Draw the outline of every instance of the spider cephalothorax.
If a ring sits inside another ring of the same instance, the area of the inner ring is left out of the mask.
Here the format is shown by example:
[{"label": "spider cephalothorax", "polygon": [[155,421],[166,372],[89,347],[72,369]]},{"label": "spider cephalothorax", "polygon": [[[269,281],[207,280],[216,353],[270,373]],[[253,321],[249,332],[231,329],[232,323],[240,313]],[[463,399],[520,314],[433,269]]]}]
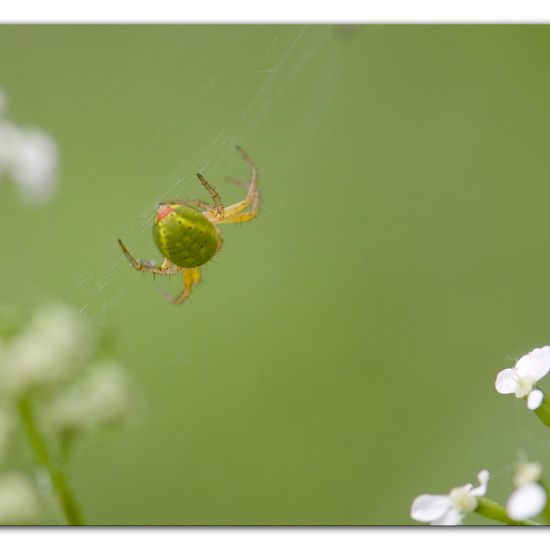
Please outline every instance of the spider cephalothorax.
[{"label": "spider cephalothorax", "polygon": [[230,180],[247,187],[247,194],[245,199],[229,206],[224,207],[216,190],[198,173],[197,176],[212,198],[213,206],[200,200],[172,201],[160,203],[157,209],[153,229],[153,236],[157,247],[164,257],[163,263],[158,267],[152,262],[135,259],[120,239],[118,241],[122,251],[136,270],[161,275],[172,275],[182,271],[183,289],[177,297],[168,297],[173,304],[181,304],[189,295],[193,286],[200,281],[200,266],[208,262],[221,248],[223,242],[217,226],[223,223],[243,223],[253,219],[258,215],[260,198],[258,188],[259,175],[255,164],[241,148],[236,148],[251,170],[250,181]]}]

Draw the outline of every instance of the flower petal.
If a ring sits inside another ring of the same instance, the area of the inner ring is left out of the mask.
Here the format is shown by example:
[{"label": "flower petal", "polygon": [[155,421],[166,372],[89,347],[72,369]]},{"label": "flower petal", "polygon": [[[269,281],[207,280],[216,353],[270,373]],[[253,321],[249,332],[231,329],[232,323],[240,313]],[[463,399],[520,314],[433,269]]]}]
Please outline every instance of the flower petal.
[{"label": "flower petal", "polygon": [[535,389],[529,393],[527,400],[527,406],[530,410],[534,410],[538,408],[542,403],[544,398],[544,394],[541,390]]},{"label": "flower petal", "polygon": [[431,522],[432,525],[447,526],[461,525],[464,514],[463,514],[454,508],[451,508],[445,515]]},{"label": "flower petal", "polygon": [[530,376],[535,381],[537,381],[544,377],[550,370],[550,346],[546,346],[542,348],[537,348],[533,350],[519,359],[515,366],[515,370],[520,377]]},{"label": "flower petal", "polygon": [[508,368],[499,372],[496,379],[495,384],[496,391],[500,393],[505,394],[514,393],[516,389],[517,385],[517,375],[514,369]]},{"label": "flower petal", "polygon": [[417,497],[413,502],[411,510],[411,517],[417,521],[426,522],[430,522],[436,520],[445,516],[452,507],[451,499],[446,495],[436,495],[424,494]]},{"label": "flower petal", "polygon": [[536,483],[532,483],[522,486],[512,493],[507,503],[506,508],[508,515],[515,520],[524,520],[537,515],[544,509],[546,503],[547,497],[546,493],[542,487]]},{"label": "flower petal", "polygon": [[470,494],[474,496],[481,496],[485,495],[487,489],[487,485],[489,480],[489,472],[486,470],[481,470],[478,475],[479,486],[475,487],[471,489]]}]

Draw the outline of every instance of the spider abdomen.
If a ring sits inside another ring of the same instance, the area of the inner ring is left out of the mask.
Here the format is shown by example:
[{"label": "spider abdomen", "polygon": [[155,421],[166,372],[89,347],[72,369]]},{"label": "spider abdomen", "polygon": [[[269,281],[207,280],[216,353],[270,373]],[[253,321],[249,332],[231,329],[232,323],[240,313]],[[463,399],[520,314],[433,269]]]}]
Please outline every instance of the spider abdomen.
[{"label": "spider abdomen", "polygon": [[153,226],[153,234],[155,242],[159,250],[169,261],[178,266],[186,268],[198,267],[211,259],[215,254],[218,248],[219,236],[215,227],[201,212],[190,206],[177,204],[166,203],[159,206],[155,222]]}]

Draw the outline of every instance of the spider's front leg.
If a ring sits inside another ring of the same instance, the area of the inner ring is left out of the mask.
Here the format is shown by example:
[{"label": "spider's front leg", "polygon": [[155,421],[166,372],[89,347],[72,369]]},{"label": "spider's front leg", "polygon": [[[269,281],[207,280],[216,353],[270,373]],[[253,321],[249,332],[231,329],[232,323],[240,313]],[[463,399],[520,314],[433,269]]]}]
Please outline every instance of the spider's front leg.
[{"label": "spider's front leg", "polygon": [[[213,214],[217,220],[222,220],[224,216],[224,208],[222,204],[221,199],[219,195],[213,186],[211,186],[208,182],[201,174],[197,174],[198,178],[210,195],[214,203]],[[212,211],[211,207],[207,210]]]},{"label": "spider's front leg", "polygon": [[156,266],[149,262],[141,260],[139,261],[135,259],[124,244],[121,239],[117,240],[124,254],[127,258],[134,269],[141,272],[152,273],[156,275],[172,275],[178,272],[179,268],[167,260],[165,259],[161,266]]}]

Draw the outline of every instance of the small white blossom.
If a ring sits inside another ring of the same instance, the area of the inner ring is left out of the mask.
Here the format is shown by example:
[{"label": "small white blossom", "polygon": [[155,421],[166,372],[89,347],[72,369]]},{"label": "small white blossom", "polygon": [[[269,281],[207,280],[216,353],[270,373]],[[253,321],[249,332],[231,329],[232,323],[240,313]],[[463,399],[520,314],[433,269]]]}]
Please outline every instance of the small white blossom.
[{"label": "small white blossom", "polygon": [[506,510],[509,517],[515,520],[524,520],[535,516],[541,513],[546,504],[547,499],[546,490],[537,482],[541,479],[542,469],[541,464],[534,462],[523,462],[518,464],[514,478],[514,482],[516,489],[509,498],[506,505]]},{"label": "small white blossom", "polygon": [[57,183],[58,157],[58,146],[48,134],[39,129],[33,128],[20,128],[20,141],[19,146],[14,156],[11,176],[19,185],[20,194],[25,201],[31,204],[42,204],[51,199],[55,192]]},{"label": "small white blossom", "polygon": [[[0,120],[0,180],[5,176],[12,180],[18,187],[21,196],[28,204],[42,204],[51,198],[56,190],[58,167],[58,147],[54,140],[45,132],[37,128],[21,127],[7,120]],[[0,117],[4,115],[7,102],[5,94],[0,89]]]},{"label": "small white blossom", "polygon": [[67,306],[60,304],[54,304],[37,310],[28,327],[5,345],[0,362],[0,379],[3,390],[21,393],[33,387],[55,383],[64,379],[77,369],[87,358],[92,349],[93,339],[88,326],[76,312]]},{"label": "small white blossom", "polygon": [[478,505],[478,497],[483,496],[486,492],[489,475],[488,470],[482,470],[478,475],[479,486],[475,487],[471,484],[467,484],[463,486],[452,489],[448,495],[438,495],[424,494],[417,497],[413,502],[411,510],[411,517],[417,521],[428,522],[434,525],[460,525],[466,514],[474,511]]},{"label": "small white blossom", "polygon": [[114,361],[104,361],[90,367],[88,371],[76,380],[57,397],[46,410],[46,420],[50,428],[58,432],[74,432],[93,428],[114,423],[124,418],[129,411],[131,398],[128,379],[122,367]]},{"label": "small white blossom", "polygon": [[546,346],[542,348],[537,348],[520,358],[517,362],[514,368],[508,368],[501,371],[497,376],[495,384],[495,388],[499,393],[504,394],[514,393],[517,398],[527,398],[527,405],[529,409],[534,410],[540,406],[544,398],[544,393],[540,390],[535,388],[535,384],[547,374],[550,370],[550,346]]},{"label": "small white blossom", "polygon": [[541,477],[542,473],[542,467],[539,463],[535,462],[521,462],[517,465],[513,480],[516,487],[518,487],[539,481]]},{"label": "small white blossom", "polygon": [[5,524],[16,524],[28,522],[36,515],[38,505],[38,501],[36,491],[31,481],[24,474],[17,472],[11,472],[0,477],[0,523]]}]

